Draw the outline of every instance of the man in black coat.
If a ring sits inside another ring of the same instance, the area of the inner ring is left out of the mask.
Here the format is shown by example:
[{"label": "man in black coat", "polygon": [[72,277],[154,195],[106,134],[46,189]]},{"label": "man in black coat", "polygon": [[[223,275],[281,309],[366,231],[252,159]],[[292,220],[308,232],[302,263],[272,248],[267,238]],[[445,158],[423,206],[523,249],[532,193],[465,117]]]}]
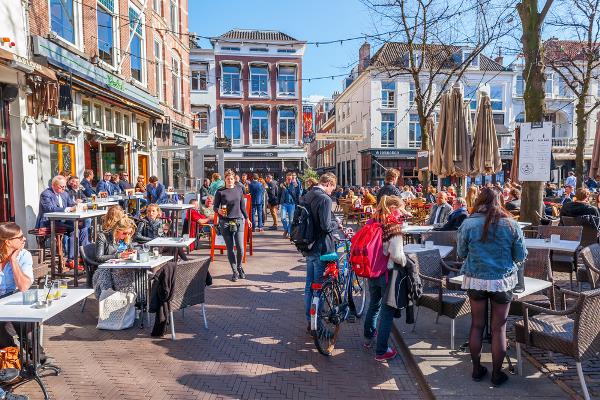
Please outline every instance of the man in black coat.
[{"label": "man in black coat", "polygon": [[442,224],[442,225],[446,223],[449,215],[452,211],[452,207],[448,204],[447,200],[448,196],[446,192],[439,192],[436,197],[436,202],[433,206],[431,210],[430,216],[428,220],[428,225],[435,225]]},{"label": "man in black coat", "polygon": [[600,217],[600,213],[598,208],[593,206],[588,203],[588,200],[590,196],[590,191],[586,188],[579,188],[577,191],[575,196],[576,200],[564,203],[560,211],[560,216],[573,217],[578,217],[586,215],[592,215],[590,216]]},{"label": "man in black coat", "polygon": [[452,205],[453,210],[448,217],[447,222],[443,226],[438,228],[434,228],[434,230],[441,231],[456,231],[461,226],[463,222],[468,216],[466,200],[461,197],[457,197],[454,201]]},{"label": "man in black coat", "polygon": [[385,179],[385,183],[383,187],[378,191],[377,196],[377,202],[378,204],[382,196],[387,195],[389,196],[392,195],[400,197],[400,191],[396,185],[399,177],[400,173],[397,169],[391,168],[386,171]]},{"label": "man in black coat", "polygon": [[268,174],[265,179],[267,186],[267,201],[271,216],[273,220],[273,225],[268,229],[273,230],[277,230],[277,219],[279,200],[279,192],[278,181],[274,180],[272,175]]}]

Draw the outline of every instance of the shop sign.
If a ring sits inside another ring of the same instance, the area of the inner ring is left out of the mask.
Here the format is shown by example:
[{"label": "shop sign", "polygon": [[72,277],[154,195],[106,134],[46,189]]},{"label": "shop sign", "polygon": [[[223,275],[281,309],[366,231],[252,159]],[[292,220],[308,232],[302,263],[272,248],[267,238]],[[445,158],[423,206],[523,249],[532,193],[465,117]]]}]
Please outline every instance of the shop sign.
[{"label": "shop sign", "polygon": [[419,170],[428,170],[429,168],[429,151],[418,151],[417,154],[417,158],[416,163],[418,171]]},{"label": "shop sign", "polygon": [[134,85],[124,81],[96,65],[84,59],[79,55],[72,52],[63,47],[40,36],[32,36],[34,51],[34,55],[45,57],[49,63],[71,73],[75,76],[83,79],[116,94],[143,106],[144,106],[157,113],[163,114],[158,99]]},{"label": "shop sign", "polygon": [[275,152],[243,152],[242,155],[244,157],[251,157],[270,158],[277,158],[279,153]]}]

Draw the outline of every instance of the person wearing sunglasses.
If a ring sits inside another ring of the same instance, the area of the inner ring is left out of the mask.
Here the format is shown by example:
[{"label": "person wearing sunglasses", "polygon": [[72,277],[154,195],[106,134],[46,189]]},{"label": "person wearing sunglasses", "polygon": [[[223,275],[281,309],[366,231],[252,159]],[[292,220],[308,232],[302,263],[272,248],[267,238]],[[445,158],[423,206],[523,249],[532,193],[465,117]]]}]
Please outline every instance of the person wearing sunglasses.
[{"label": "person wearing sunglasses", "polygon": [[103,180],[99,181],[96,188],[96,193],[100,194],[100,192],[107,192],[109,197],[113,195],[115,190],[114,185],[111,181],[112,175],[110,172],[105,172],[103,176]]}]

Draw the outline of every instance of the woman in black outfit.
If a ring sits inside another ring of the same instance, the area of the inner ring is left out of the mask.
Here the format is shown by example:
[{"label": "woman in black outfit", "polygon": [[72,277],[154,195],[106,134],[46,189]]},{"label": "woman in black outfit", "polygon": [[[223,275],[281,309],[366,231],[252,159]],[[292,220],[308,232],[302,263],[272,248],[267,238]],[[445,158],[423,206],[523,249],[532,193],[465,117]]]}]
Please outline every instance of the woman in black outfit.
[{"label": "woman in black outfit", "polygon": [[[242,189],[236,185],[235,178],[235,173],[231,170],[225,171],[225,186],[217,191],[215,196],[213,209],[219,214],[219,224],[221,233],[225,241],[228,259],[233,273],[231,280],[235,282],[238,278],[245,279],[245,273],[242,267],[242,261],[244,245],[244,219],[250,229],[252,225],[247,214]],[[237,248],[234,254],[234,244]]]}]

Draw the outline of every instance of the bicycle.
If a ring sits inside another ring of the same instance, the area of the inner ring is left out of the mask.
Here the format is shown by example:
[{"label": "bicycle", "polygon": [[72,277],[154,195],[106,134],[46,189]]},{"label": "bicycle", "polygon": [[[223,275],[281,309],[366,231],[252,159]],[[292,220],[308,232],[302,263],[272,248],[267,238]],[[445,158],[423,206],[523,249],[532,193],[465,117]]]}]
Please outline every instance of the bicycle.
[{"label": "bicycle", "polygon": [[311,331],[315,345],[320,353],[327,356],[332,355],[339,333],[341,323],[347,320],[353,307],[356,317],[360,317],[364,311],[367,297],[367,279],[356,276],[349,263],[350,245],[350,234],[346,233],[346,237],[337,241],[336,252],[323,255],[319,259],[326,264],[322,283],[312,283],[311,287],[314,293],[310,309]]}]

